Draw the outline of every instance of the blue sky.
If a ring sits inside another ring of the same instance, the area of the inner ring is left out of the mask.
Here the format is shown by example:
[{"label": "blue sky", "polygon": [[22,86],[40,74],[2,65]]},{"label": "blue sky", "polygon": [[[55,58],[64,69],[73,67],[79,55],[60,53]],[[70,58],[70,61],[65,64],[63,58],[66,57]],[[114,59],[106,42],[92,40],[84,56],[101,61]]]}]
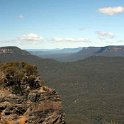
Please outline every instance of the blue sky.
[{"label": "blue sky", "polygon": [[119,45],[124,45],[124,39],[123,35],[124,29],[124,1],[120,0],[0,0],[0,46],[17,46],[21,48],[25,48],[30,49],[35,48],[42,49],[65,48],[81,47],[94,46]]}]

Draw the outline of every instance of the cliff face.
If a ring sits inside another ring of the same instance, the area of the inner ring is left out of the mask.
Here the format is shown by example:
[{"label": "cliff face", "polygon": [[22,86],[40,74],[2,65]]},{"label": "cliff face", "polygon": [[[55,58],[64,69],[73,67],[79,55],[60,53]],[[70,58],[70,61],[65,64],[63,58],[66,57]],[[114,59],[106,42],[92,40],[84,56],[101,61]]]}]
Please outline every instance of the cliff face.
[{"label": "cliff face", "polygon": [[8,55],[6,54],[15,55],[30,55],[30,53],[26,52],[28,51],[22,50],[20,48],[13,46],[9,46],[7,47],[0,47],[0,55]]},{"label": "cliff face", "polygon": [[[35,75],[30,73],[31,74],[26,74],[26,70],[24,74],[21,78],[19,78],[17,77],[16,73],[12,73],[12,70],[13,69],[8,69],[11,70],[9,73],[9,75],[5,70],[6,66],[4,63],[0,69],[1,69],[0,74],[1,78],[0,76],[0,124],[64,124],[64,115],[62,109],[61,101],[60,97],[56,91],[47,87],[42,85],[41,81],[38,76]],[[22,64],[23,63],[19,64],[21,63],[17,64],[19,68]],[[30,77],[35,76],[32,78]],[[9,67],[11,65],[10,63]],[[14,65],[13,65],[11,66],[16,66]],[[24,67],[23,70],[24,72]],[[7,67],[8,68],[8,64]]]}]

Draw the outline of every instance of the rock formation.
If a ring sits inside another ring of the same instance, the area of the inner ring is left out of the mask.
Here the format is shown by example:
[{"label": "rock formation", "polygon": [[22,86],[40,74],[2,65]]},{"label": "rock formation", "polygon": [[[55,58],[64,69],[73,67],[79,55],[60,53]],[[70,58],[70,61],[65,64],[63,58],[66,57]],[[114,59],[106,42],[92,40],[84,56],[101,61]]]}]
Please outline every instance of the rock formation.
[{"label": "rock formation", "polygon": [[1,64],[0,67],[0,124],[65,124],[64,119],[64,114],[62,110],[61,100],[59,95],[58,95],[56,91],[43,85],[44,81],[39,78],[36,67],[33,65],[29,65],[23,62],[16,62],[14,63]]},{"label": "rock formation", "polygon": [[28,51],[22,50],[19,48],[15,46],[9,46],[7,47],[0,47],[0,55],[5,55],[9,54],[12,55],[30,55],[30,53],[26,52]]}]

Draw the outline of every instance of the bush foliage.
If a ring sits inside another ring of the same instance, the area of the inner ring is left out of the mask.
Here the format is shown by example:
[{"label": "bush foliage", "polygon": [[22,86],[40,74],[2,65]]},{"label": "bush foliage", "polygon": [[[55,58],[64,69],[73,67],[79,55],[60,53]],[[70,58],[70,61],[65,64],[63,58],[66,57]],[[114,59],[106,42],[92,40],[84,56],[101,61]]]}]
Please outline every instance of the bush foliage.
[{"label": "bush foliage", "polygon": [[0,72],[2,76],[1,75],[0,79],[1,77],[0,82],[1,85],[0,86],[8,87],[12,86],[11,87],[13,93],[17,93],[22,94],[22,89],[21,85],[26,84],[31,88],[35,88],[39,86],[40,81],[37,69],[38,68],[34,65],[28,64],[24,62],[10,62],[8,63],[0,64]]}]

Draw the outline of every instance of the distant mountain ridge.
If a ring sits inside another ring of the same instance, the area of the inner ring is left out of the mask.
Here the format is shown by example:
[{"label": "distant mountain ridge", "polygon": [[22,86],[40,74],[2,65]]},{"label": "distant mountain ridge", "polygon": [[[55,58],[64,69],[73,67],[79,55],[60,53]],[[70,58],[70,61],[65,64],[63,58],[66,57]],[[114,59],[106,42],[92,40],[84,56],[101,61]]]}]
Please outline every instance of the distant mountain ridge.
[{"label": "distant mountain ridge", "polygon": [[52,59],[56,60],[60,60],[61,58],[65,58],[65,57],[78,52],[83,48],[80,47],[78,48],[71,48],[57,49],[33,49],[35,50],[31,49],[26,50],[31,53],[33,55],[35,55],[39,57]]},{"label": "distant mountain ridge", "polygon": [[[49,51],[29,51],[31,54],[36,55],[43,58],[48,58],[53,59],[64,62],[69,62],[81,60],[85,59],[92,56],[98,56],[113,57],[124,57],[124,46],[107,46],[103,47],[87,47],[79,48],[75,49],[77,48],[71,49],[73,48],[67,49],[65,50],[66,52],[62,52],[61,50],[51,51],[47,50]],[[64,51],[64,49],[62,50]],[[69,52],[70,51],[72,52]]]},{"label": "distant mountain ridge", "polygon": [[104,55],[108,55],[107,54],[114,56],[124,56],[124,46],[105,46],[107,47],[103,47],[97,52],[98,54],[101,53]]},{"label": "distant mountain ridge", "polygon": [[0,55],[4,55],[8,54],[15,55],[30,55],[30,53],[24,50],[22,50],[19,48],[15,46],[9,46],[5,47],[0,47]]},{"label": "distant mountain ridge", "polygon": [[[103,123],[107,120],[106,124],[108,124],[112,122],[116,124],[124,124],[124,88],[124,57],[105,57],[99,55],[102,53],[112,53],[112,51],[123,53],[123,49],[120,49],[120,47],[116,47],[116,49],[110,48],[112,49],[108,49],[111,47],[104,47],[104,49],[91,47],[93,48],[84,48],[83,51],[85,54],[85,51],[89,51],[88,56],[93,54],[90,53],[94,53],[93,56],[86,58],[86,59],[73,62],[60,62],[53,60],[49,59],[45,59],[29,54],[31,55],[22,55],[18,54],[14,55],[10,54],[5,54],[5,56],[0,55],[0,61],[4,63],[4,62],[13,61],[22,61],[37,65],[40,74],[46,82],[46,84],[52,88],[56,89],[61,95],[62,96],[63,104],[67,119],[67,123],[72,124],[98,124],[98,121],[100,117],[101,119],[99,123]],[[78,58],[82,55],[81,50]],[[96,54],[99,56],[94,56]],[[90,123],[93,122],[95,123]]]},{"label": "distant mountain ridge", "polygon": [[61,48],[49,49],[25,49],[28,51],[37,51],[48,52],[52,53],[50,52],[55,53],[71,53],[80,51],[82,48],[83,47],[79,47],[75,48],[65,48],[59,49]]}]

